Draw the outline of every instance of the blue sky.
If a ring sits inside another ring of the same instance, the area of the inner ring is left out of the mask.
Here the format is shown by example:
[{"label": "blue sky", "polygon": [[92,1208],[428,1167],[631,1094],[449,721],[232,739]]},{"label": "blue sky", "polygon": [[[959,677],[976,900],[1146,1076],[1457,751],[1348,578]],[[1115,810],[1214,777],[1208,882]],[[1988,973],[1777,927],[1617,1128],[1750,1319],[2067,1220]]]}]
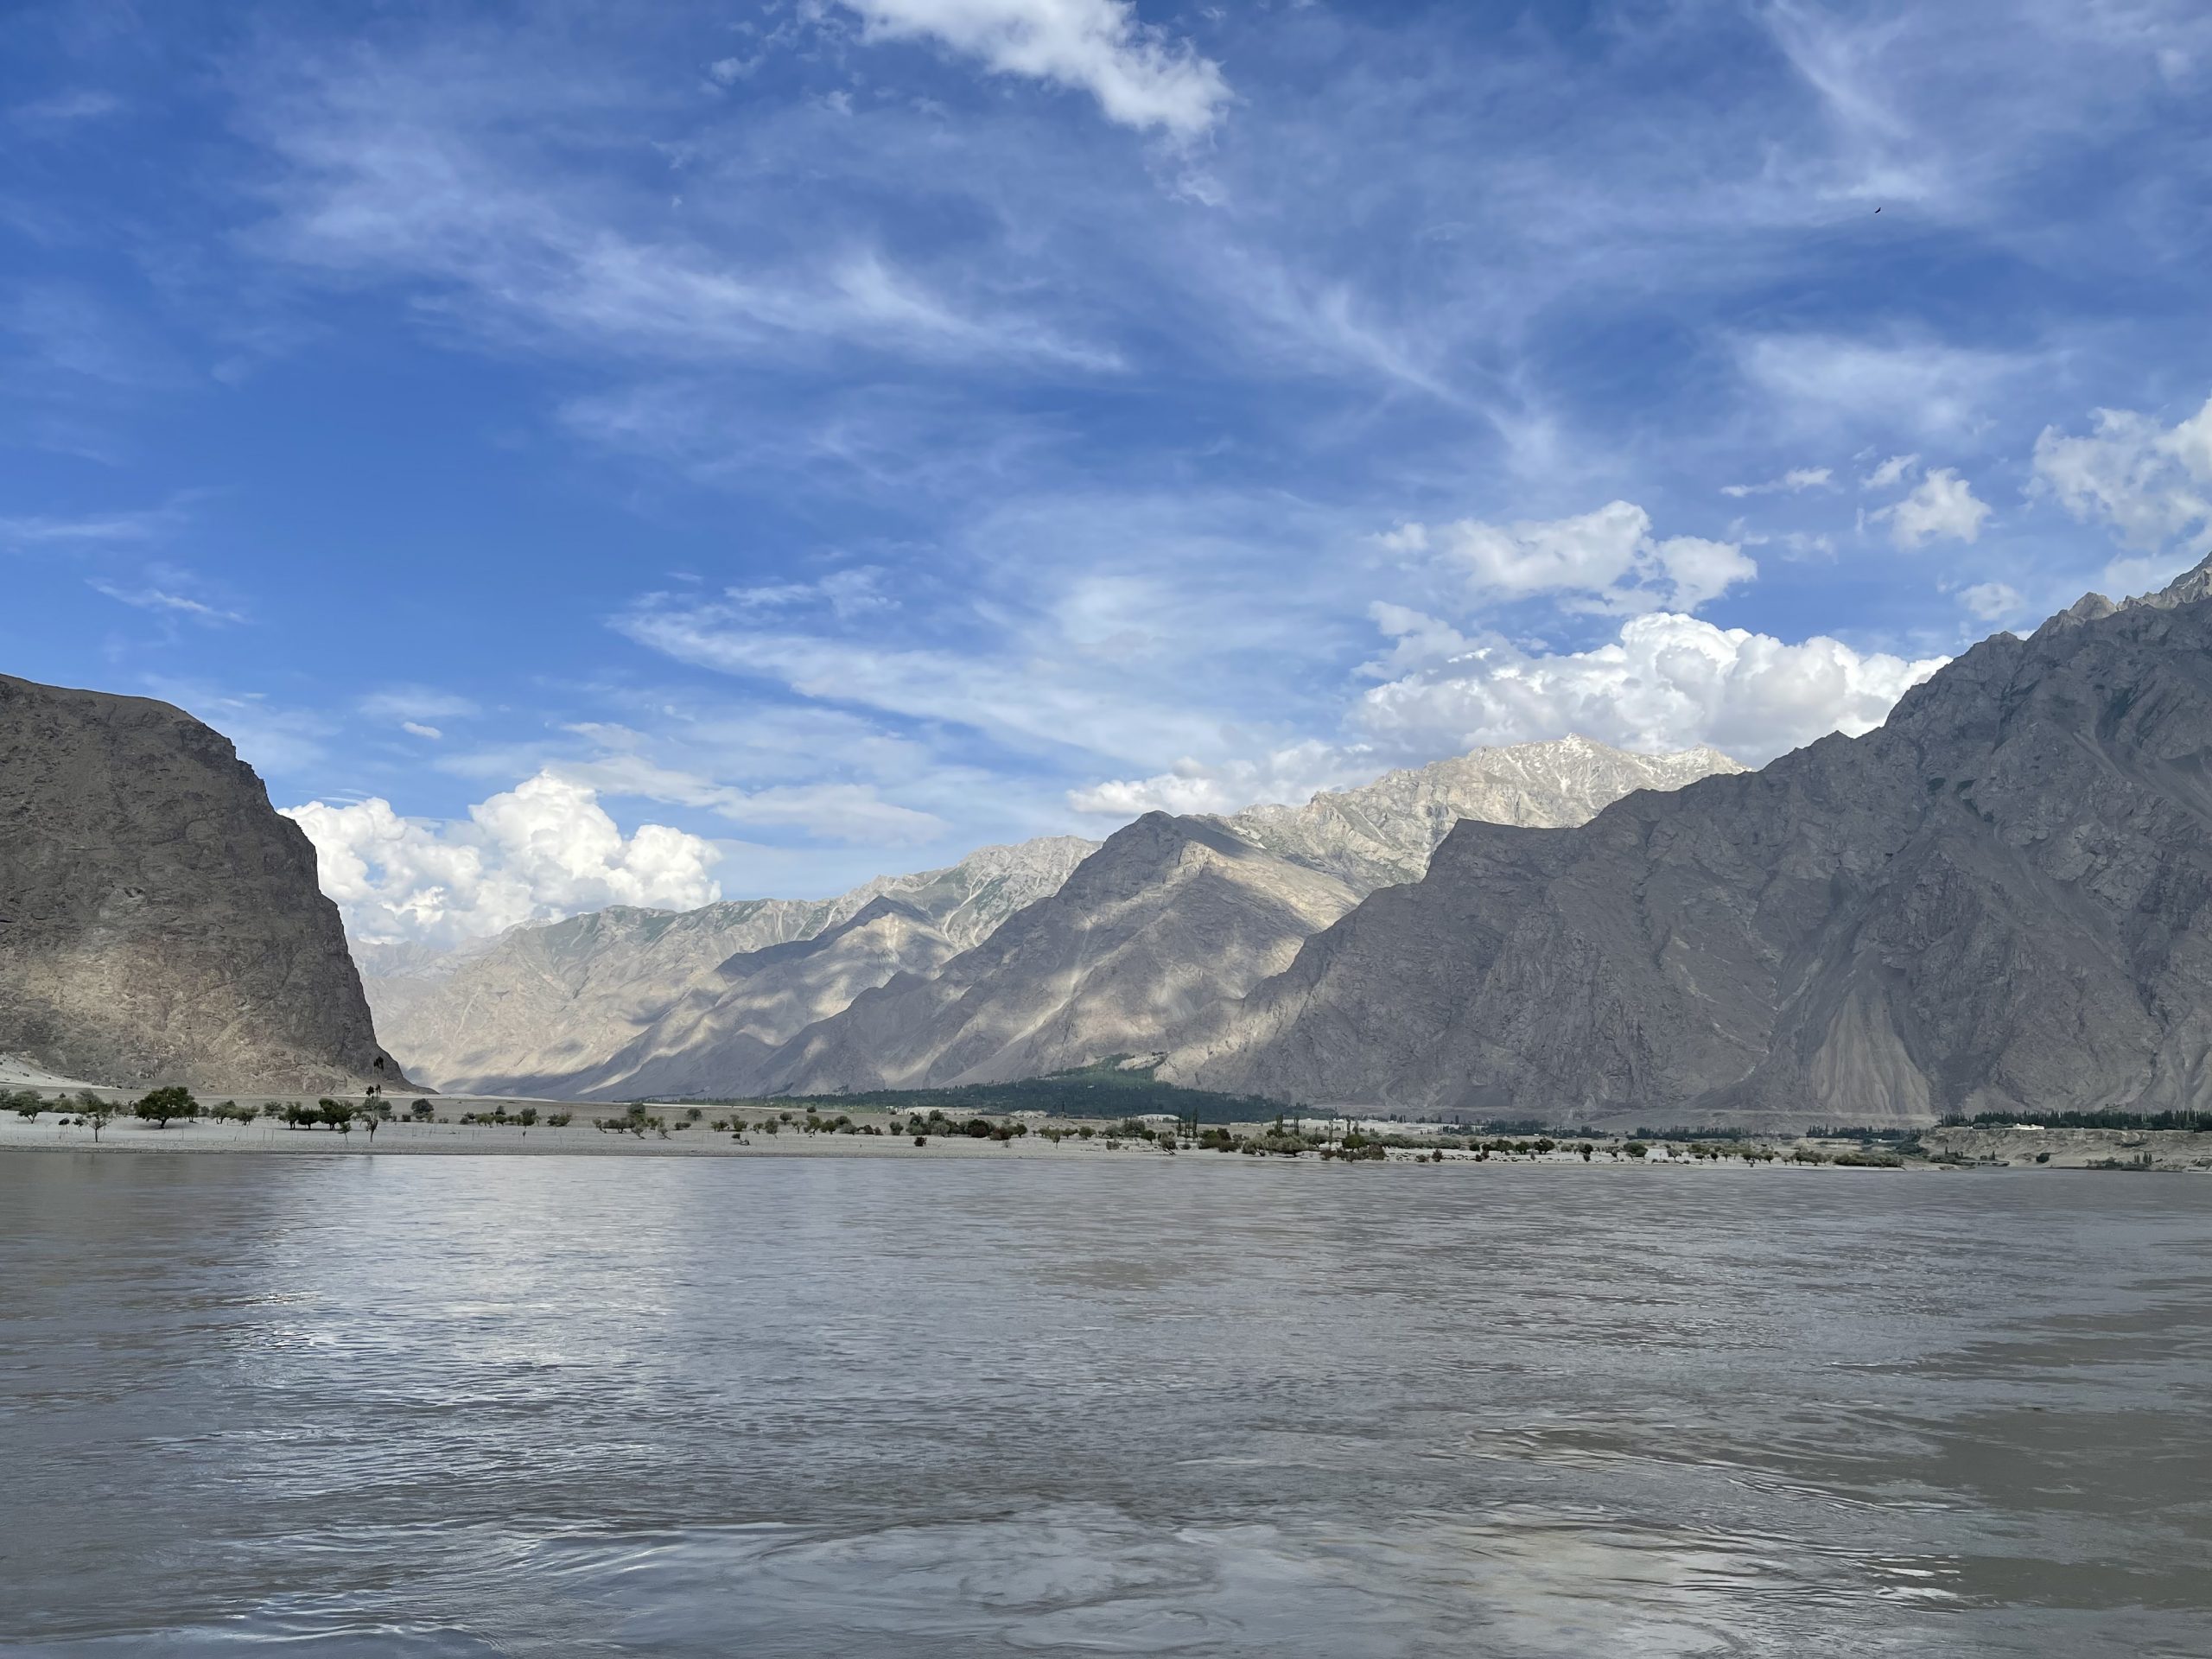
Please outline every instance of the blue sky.
[{"label": "blue sky", "polygon": [[102,3],[12,7],[0,38],[0,670],[175,700],[227,732],[314,835],[359,935],[445,943],[585,905],[822,893],[992,842],[1300,794],[1480,744],[1581,732],[1642,748],[1710,741],[1756,762],[1829,729],[1864,729],[1927,666],[1997,626],[2028,625],[2088,588],[2142,589],[2202,556],[2212,535],[2212,346],[2204,325],[2212,149],[2212,13],[2178,0],[1952,4],[1165,5],[1100,0],[815,0],[799,4],[283,5]]}]

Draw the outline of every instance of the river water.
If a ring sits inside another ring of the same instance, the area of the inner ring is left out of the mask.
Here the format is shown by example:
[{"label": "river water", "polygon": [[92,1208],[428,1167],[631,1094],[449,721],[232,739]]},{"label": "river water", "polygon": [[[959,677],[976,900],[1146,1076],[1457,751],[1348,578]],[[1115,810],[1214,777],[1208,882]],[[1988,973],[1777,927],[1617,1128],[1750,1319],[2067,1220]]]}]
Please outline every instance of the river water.
[{"label": "river water", "polygon": [[1078,1162],[20,1155],[0,1159],[0,1654],[366,1655],[989,1656],[2212,1655],[2212,1180],[2183,1175],[1272,1166],[1204,1156]]}]

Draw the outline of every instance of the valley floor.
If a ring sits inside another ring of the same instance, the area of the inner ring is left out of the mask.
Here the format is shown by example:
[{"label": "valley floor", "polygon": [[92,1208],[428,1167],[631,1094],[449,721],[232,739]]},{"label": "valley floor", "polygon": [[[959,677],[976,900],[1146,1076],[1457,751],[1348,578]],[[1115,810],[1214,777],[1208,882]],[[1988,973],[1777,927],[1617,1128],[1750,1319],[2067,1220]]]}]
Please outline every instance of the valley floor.
[{"label": "valley floor", "polygon": [[[1056,1143],[1036,1133],[1006,1143],[957,1134],[933,1134],[919,1147],[910,1134],[807,1134],[792,1128],[772,1136],[753,1129],[741,1138],[700,1123],[639,1134],[597,1128],[589,1120],[568,1126],[390,1122],[372,1137],[361,1128],[343,1135],[327,1128],[293,1129],[267,1120],[241,1125],[203,1120],[156,1128],[127,1118],[111,1121],[96,1140],[91,1128],[48,1112],[34,1121],[0,1116],[0,1150],[168,1154],[248,1153],[277,1155],[429,1155],[944,1159],[1039,1160],[1159,1159],[1169,1155],[1142,1140],[1110,1140],[1100,1128],[1086,1141],[1071,1134]],[[1906,1172],[1980,1167],[2133,1169],[2212,1172],[2212,1133],[1953,1128],[1924,1131],[1923,1148],[1935,1160],[1908,1160]],[[1768,1143],[1780,1156],[1755,1166],[1737,1157],[1694,1159],[1683,1146],[1654,1142],[1647,1157],[1623,1156],[1621,1142],[1601,1143],[1592,1166],[1623,1169],[1689,1167],[1768,1174],[1825,1171],[1880,1173],[1835,1164],[1792,1161],[1800,1146],[1829,1156],[1851,1150],[1848,1142],[1794,1142],[1783,1136]],[[1548,1154],[1482,1160],[1483,1168],[1583,1166],[1585,1160],[1564,1147]],[[1389,1161],[1472,1165],[1471,1153],[1446,1149],[1439,1161],[1429,1154],[1394,1147]],[[1173,1156],[1208,1162],[1281,1162],[1185,1147]],[[1258,1135],[1265,1125],[1237,1126],[1240,1135]],[[1309,1154],[1295,1160],[1307,1165],[1325,1161]]]}]

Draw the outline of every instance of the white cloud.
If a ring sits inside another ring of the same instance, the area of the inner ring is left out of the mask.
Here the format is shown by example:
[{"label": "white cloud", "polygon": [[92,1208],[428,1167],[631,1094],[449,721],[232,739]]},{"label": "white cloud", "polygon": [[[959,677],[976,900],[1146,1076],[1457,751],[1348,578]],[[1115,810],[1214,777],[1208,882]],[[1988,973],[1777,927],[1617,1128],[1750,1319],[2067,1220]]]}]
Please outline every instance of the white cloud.
[{"label": "white cloud", "polygon": [[1622,747],[1662,753],[1707,742],[1755,765],[1834,730],[1856,734],[1878,726],[1903,692],[1941,666],[1945,658],[1909,661],[1885,653],[1863,653],[1821,635],[1796,644],[1740,629],[1722,629],[1689,615],[1659,612],[1628,620],[1616,641],[1581,652],[1534,656],[1504,645],[1485,645],[1402,676],[1364,694],[1355,720],[1379,744],[1424,756],[1580,732]]},{"label": "white cloud", "polygon": [[943,834],[946,826],[937,816],[882,799],[872,785],[831,782],[779,785],[749,791],[720,784],[695,773],[660,765],[635,749],[647,740],[619,728],[596,726],[573,728],[599,742],[601,752],[593,760],[564,764],[563,772],[609,793],[709,810],[734,823],[757,827],[794,828],[845,842],[893,845],[930,842]]},{"label": "white cloud", "polygon": [[442,728],[410,720],[400,721],[401,729],[413,735],[430,741],[441,741],[444,734]]},{"label": "white cloud", "polygon": [[1916,453],[1891,455],[1860,480],[1860,488],[1865,491],[1876,492],[1891,490],[1900,485],[1917,469],[1921,457]]},{"label": "white cloud", "polygon": [[1908,496],[1870,515],[1873,519],[1887,522],[1893,543],[1903,549],[1916,549],[1933,539],[1954,539],[1971,543],[1976,541],[1993,509],[1975,497],[1969,484],[1951,468],[1931,469]]},{"label": "white cloud", "polygon": [[1777,479],[1758,485],[1732,485],[1723,486],[1721,493],[1734,499],[1759,494],[1802,492],[1807,489],[1831,486],[1834,474],[1829,467],[1801,467],[1789,470]]},{"label": "white cloud", "polygon": [[1217,723],[1176,702],[1154,676],[1131,676],[1123,664],[1099,660],[1057,634],[1033,655],[1002,655],[996,647],[964,650],[885,645],[760,626],[749,608],[728,604],[689,605],[656,595],[615,620],[613,626],[634,641],[681,661],[738,676],[775,682],[810,700],[873,709],[909,718],[953,721],[1027,748],[1070,747],[1141,761],[1204,747],[1217,734]]},{"label": "white cloud", "polygon": [[0,518],[0,545],[19,549],[41,546],[80,547],[149,541],[162,537],[178,527],[187,516],[182,497],[162,507],[73,516],[25,516]]},{"label": "white cloud", "polygon": [[185,618],[210,626],[241,623],[245,618],[235,612],[225,610],[192,598],[155,587],[127,588],[100,579],[90,579],[87,585],[105,595],[132,607]]},{"label": "white cloud", "polygon": [[2024,607],[2024,596],[2007,583],[1992,582],[1971,585],[1959,590],[1957,596],[1971,614],[1982,622],[1996,623],[2019,614]]},{"label": "white cloud", "polygon": [[2075,437],[2046,427],[2035,443],[2036,490],[2055,497],[2077,520],[2104,523],[2123,545],[2151,557],[2117,561],[2107,572],[2107,584],[2119,593],[2155,586],[2183,563],[2212,550],[2212,399],[2195,414],[2168,429],[2142,412],[2099,409],[2093,413],[2091,434]]},{"label": "white cloud", "polygon": [[1551,521],[1521,521],[1502,526],[1469,518],[1436,525],[1407,523],[1378,539],[1386,550],[1458,575],[1480,597],[1512,600],[1545,594],[1588,596],[1581,608],[1623,613],[1671,607],[1690,611],[1757,575],[1757,566],[1736,544],[1690,537],[1654,540],[1648,512],[1630,502],[1616,500],[1590,513]]},{"label": "white cloud", "polygon": [[502,346],[561,340],[581,351],[684,363],[811,357],[832,342],[934,362],[1018,361],[1100,372],[1120,367],[1114,354],[1058,338],[974,267],[944,273],[953,291],[881,253],[868,233],[825,232],[779,252],[752,236],[732,239],[717,215],[639,219],[569,143],[571,120],[601,118],[628,90],[612,73],[538,82],[503,60],[459,49],[395,61],[355,54],[294,71],[288,89],[251,109],[251,124],[281,164],[265,195],[278,211],[251,234],[256,249],[351,278],[383,276],[436,289],[429,314],[471,321]]},{"label": "white cloud", "polygon": [[1111,780],[1068,791],[1068,803],[1077,811],[1127,819],[1154,810],[1174,813],[1232,813],[1255,801],[1303,801],[1320,790],[1345,788],[1370,781],[1382,767],[1365,747],[1344,747],[1312,740],[1273,751],[1258,760],[1236,760],[1209,764],[1187,756],[1165,772],[1142,779]]},{"label": "white cloud", "polygon": [[480,708],[473,699],[421,685],[400,683],[365,696],[357,705],[362,715],[371,719],[393,721],[404,725],[410,721],[428,722],[443,719],[467,719],[480,714]]},{"label": "white cloud", "polygon": [[1975,427],[2003,383],[2026,365],[2022,358],[1915,341],[1891,344],[1832,335],[1777,334],[1752,337],[1737,342],[1737,359],[1742,374],[1772,401],[1782,421],[1791,429],[1818,433],[1838,424],[1937,435],[1955,434]]},{"label": "white cloud", "polygon": [[737,608],[763,612],[816,605],[823,606],[839,620],[897,608],[897,601],[882,590],[882,571],[874,566],[836,571],[813,582],[782,583],[725,589],[725,597]]},{"label": "white cloud", "polygon": [[708,874],[720,852],[702,838],[664,825],[645,824],[626,838],[590,785],[546,771],[469,809],[469,823],[440,823],[402,817],[381,798],[334,807],[318,800],[287,810],[316,847],[322,890],[340,906],[352,935],[365,941],[413,940],[443,945],[493,935],[511,926],[618,904],[672,909],[690,909],[720,898],[720,888]]},{"label": "white cloud", "polygon": [[60,127],[106,118],[122,111],[123,103],[116,95],[97,89],[75,89],[16,106],[9,114],[16,121],[35,127]]},{"label": "white cloud", "polygon": [[1029,77],[1090,92],[1109,119],[1140,130],[1157,128],[1189,138],[1210,128],[1231,94],[1218,67],[1189,46],[1141,22],[1128,0],[843,0],[848,9],[862,16],[868,39],[928,38],[983,62],[997,73]]}]

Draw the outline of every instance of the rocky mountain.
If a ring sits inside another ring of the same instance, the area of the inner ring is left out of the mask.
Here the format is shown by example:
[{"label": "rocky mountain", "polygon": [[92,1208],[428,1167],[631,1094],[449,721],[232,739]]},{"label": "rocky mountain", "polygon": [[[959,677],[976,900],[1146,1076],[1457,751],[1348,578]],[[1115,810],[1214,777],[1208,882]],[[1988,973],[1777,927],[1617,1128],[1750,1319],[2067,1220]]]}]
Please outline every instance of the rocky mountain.
[{"label": "rocky mountain", "polygon": [[830,899],[737,899],[679,912],[620,906],[553,924],[516,928],[474,950],[427,961],[393,952],[389,973],[371,973],[366,983],[379,1032],[417,1078],[452,1092],[567,1095],[574,1078],[597,1075],[731,957],[810,938],[856,915],[878,898],[896,898],[921,913],[957,950],[978,943],[1008,916],[1056,888],[1096,844],[1073,836],[982,849],[951,868],[876,879]]},{"label": "rocky mountain", "polygon": [[605,1065],[564,1080],[564,1091],[582,1098],[694,1097],[725,1092],[734,1078],[755,1076],[779,1047],[807,1027],[843,1010],[859,995],[903,974],[927,978],[960,949],[927,913],[906,901],[879,896],[855,914],[812,937],[738,955],[701,974],[647,1029]]},{"label": "rocky mountain", "polygon": [[54,688],[0,676],[0,1049],[51,1074],[124,1086],[179,1082],[200,1090],[315,1091],[404,1081],[396,1064],[378,1046],[335,906],[318,891],[315,854],[302,830],[272,810],[261,781],[223,736],[175,708],[150,700]]},{"label": "rocky mountain", "polygon": [[1884,727],[1857,740],[1832,735],[1754,772],[1627,797],[1576,830],[1531,830],[1463,821],[1417,885],[1381,890],[1306,944],[1287,970],[1186,1027],[1161,1073],[1188,1084],[1330,1103],[1584,1121],[1619,1114],[1646,1122],[1922,1123],[1938,1113],[2050,1107],[2204,1108],[2212,1093],[2212,566],[2154,596],[2117,607],[2094,594],[2024,639],[2002,633],[1978,645],[1903,698]]},{"label": "rocky mountain", "polygon": [[1382,883],[1417,878],[1437,842],[1465,813],[1493,812],[1513,823],[1574,823],[1630,789],[1675,786],[1694,777],[1741,769],[1714,750],[1646,758],[1573,737],[1554,742],[1485,750],[1385,776],[1359,789],[1319,793],[1302,806],[1260,805],[1229,817],[1148,816],[1109,839],[1057,893],[1015,918],[982,947],[954,960],[931,982],[897,980],[805,1035],[770,1064],[728,1074],[752,1092],[804,1092],[1006,1080],[1082,1065],[1114,1054],[1154,1050],[1173,1026],[1288,965],[1300,942]]},{"label": "rocky mountain", "polygon": [[1421,877],[1436,847],[1460,819],[1534,827],[1565,827],[1584,823],[1605,806],[1637,789],[1673,790],[1704,776],[1744,771],[1732,758],[1707,747],[1656,756],[1621,751],[1576,734],[1558,740],[1476,750],[1417,768],[1391,772],[1364,786],[1317,794],[1303,805],[1258,804],[1221,821],[1245,840],[1294,861],[1339,875],[1363,892]]},{"label": "rocky mountain", "polygon": [[[831,901],[735,901],[681,913],[616,908],[548,926],[518,929],[474,954],[421,962],[397,950],[368,956],[393,968],[368,980],[381,1031],[415,1071],[454,1090],[607,1097],[758,1091],[771,1076],[804,1076],[821,1086],[873,1086],[883,1074],[871,1065],[819,1058],[775,1065],[766,1052],[790,1036],[782,1012],[804,1009],[817,1020],[899,974],[926,976],[957,953],[980,945],[1022,906],[1052,895],[1094,843],[1063,838],[983,850],[950,869],[878,879]],[[1649,758],[1573,739],[1475,752],[1291,806],[1258,806],[1230,817],[1193,820],[1192,845],[1236,845],[1256,911],[1230,928],[1216,914],[1205,925],[1245,940],[1245,955],[1163,967],[1186,1012],[1288,962],[1285,946],[1382,882],[1415,879],[1457,817],[1476,811],[1517,823],[1575,823],[1629,789],[1671,786],[1735,764],[1711,749]],[[1063,1010],[1061,1052],[1083,1032],[1133,1029],[1095,961],[1048,969],[1035,945],[1020,956],[1021,971],[1093,1000]],[[978,1033],[1029,1018],[1039,993],[979,963],[963,968],[963,995],[930,1021],[976,1020]],[[1150,950],[1165,965],[1175,943],[1162,915],[1138,923],[1127,907],[1079,925],[1061,914],[1053,936],[1071,942],[1115,934],[1123,957]],[[881,912],[857,933],[829,937],[884,898],[912,906],[933,934]],[[1275,868],[1270,859],[1332,880],[1316,885]],[[824,1036],[817,1055],[843,1052],[842,1036]],[[943,1046],[965,1054],[971,1040],[946,1032]],[[1286,886],[1306,895],[1287,910],[1277,900]],[[821,955],[779,948],[819,938]],[[939,1039],[912,1037],[916,1053]]]},{"label": "rocky mountain", "polygon": [[1057,893],[1031,906],[932,976],[905,976],[858,997],[844,1012],[806,1031],[757,1072],[732,1079],[739,1092],[808,1093],[1007,1080],[1029,1077],[1153,1046],[1159,1037],[1223,995],[1236,995],[1287,965],[1305,938],[1351,909],[1359,895],[1341,879],[1269,854],[1211,820],[1151,813],[1118,832],[1080,865]]}]

